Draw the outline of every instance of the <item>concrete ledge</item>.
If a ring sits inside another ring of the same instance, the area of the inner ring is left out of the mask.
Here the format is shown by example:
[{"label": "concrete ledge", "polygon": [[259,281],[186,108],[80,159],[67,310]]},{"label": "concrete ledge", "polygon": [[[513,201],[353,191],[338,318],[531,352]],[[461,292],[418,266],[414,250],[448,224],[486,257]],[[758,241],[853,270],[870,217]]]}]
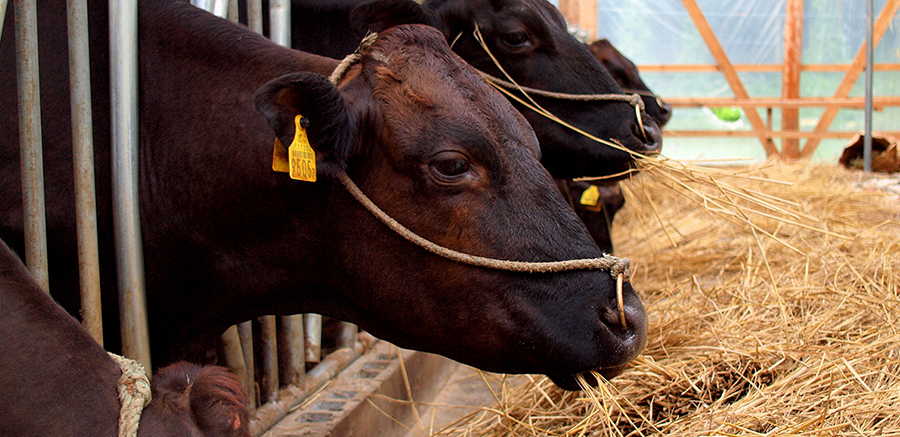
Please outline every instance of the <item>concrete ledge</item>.
[{"label": "concrete ledge", "polygon": [[[401,349],[381,340],[367,353],[360,357],[323,388],[312,395],[267,432],[263,437],[381,436],[385,437],[404,436],[416,421],[414,410],[409,403],[410,391],[415,402],[429,402],[433,400],[460,365],[452,360],[432,354]],[[407,377],[410,390],[405,387]]]}]

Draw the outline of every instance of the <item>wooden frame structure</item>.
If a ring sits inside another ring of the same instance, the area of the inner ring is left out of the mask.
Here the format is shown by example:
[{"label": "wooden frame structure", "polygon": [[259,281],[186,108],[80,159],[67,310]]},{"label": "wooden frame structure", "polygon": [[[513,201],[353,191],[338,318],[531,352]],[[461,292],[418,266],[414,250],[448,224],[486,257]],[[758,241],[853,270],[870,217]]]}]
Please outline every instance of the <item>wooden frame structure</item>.
[{"label": "wooden frame structure", "polygon": [[[786,0],[784,35],[784,65],[733,65],[695,0],[682,0],[683,5],[710,51],[715,61],[715,65],[638,65],[640,72],[670,72],[674,73],[717,72],[722,73],[733,93],[735,98],[698,97],[664,98],[672,107],[735,106],[742,108],[752,128],[748,131],[666,131],[666,136],[681,137],[757,137],[768,155],[777,155],[787,160],[810,158],[824,138],[850,138],[858,132],[830,132],[829,128],[841,108],[864,108],[864,98],[849,98],[850,91],[865,68],[866,45],[864,41],[851,63],[843,65],[803,65],[801,61],[804,12],[804,0]],[[569,23],[587,31],[591,40],[597,39],[597,0],[559,0],[559,8]],[[800,75],[808,71],[845,72],[844,76],[832,97],[804,98],[800,96]],[[737,72],[778,72],[782,72],[782,98],[757,98],[749,96]],[[874,24],[873,48],[877,46],[900,6],[900,0],[887,0]],[[800,107],[823,107],[824,111],[814,129],[810,131],[799,131],[799,111]],[[872,104],[876,110],[893,106],[900,106],[900,96],[875,97]],[[772,110],[775,106],[782,108],[781,131],[772,130]],[[900,64],[880,64],[872,66],[874,71],[900,71]],[[767,108],[767,120],[763,120],[758,111],[759,106]],[[782,138],[781,151],[776,147],[773,138]],[[807,139],[801,148],[800,139]]]}]

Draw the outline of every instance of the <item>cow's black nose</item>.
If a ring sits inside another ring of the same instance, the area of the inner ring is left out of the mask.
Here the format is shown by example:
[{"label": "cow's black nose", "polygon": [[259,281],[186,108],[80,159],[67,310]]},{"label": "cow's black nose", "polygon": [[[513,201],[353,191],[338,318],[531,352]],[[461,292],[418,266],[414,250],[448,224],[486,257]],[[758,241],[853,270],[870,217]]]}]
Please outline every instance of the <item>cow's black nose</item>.
[{"label": "cow's black nose", "polygon": [[[634,134],[639,138],[643,138],[643,149],[640,153],[655,154],[660,152],[662,148],[662,134],[658,124],[645,114],[644,113],[643,133],[638,132]],[[635,126],[635,129],[639,130],[640,126]]]}]

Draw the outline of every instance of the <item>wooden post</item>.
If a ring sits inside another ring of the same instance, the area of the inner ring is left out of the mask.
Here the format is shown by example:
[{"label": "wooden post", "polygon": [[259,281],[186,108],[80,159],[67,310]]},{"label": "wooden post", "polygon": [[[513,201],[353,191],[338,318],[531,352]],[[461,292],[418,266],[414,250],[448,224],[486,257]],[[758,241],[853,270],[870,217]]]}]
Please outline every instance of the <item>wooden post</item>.
[{"label": "wooden post", "polygon": [[579,21],[580,9],[578,2],[578,0],[558,0],[558,8],[569,25],[578,25]]},{"label": "wooden post", "polygon": [[596,41],[598,37],[598,31],[597,27],[598,19],[597,0],[579,0],[579,19],[578,24],[579,28],[588,32],[588,43]]},{"label": "wooden post", "polygon": [[[803,34],[804,0],[787,0],[786,7],[784,33],[784,63],[782,75],[782,97],[786,99],[795,99],[800,97],[800,92]],[[783,107],[781,111],[781,127],[782,131],[790,132],[799,131],[799,108]],[[787,160],[794,160],[800,158],[799,140],[792,138],[784,138],[782,144],[782,156]]]}]

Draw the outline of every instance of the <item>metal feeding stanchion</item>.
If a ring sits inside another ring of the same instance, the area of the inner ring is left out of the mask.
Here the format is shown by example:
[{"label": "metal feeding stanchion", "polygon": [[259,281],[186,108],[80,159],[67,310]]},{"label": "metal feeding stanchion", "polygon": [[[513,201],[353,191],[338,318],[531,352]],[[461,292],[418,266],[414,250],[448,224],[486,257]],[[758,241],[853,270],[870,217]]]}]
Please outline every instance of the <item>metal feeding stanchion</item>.
[{"label": "metal feeding stanchion", "polygon": [[15,14],[16,62],[17,68],[19,136],[24,218],[25,261],[29,270],[43,289],[49,291],[47,252],[46,221],[44,191],[39,82],[36,1],[19,1],[14,3]]},{"label": "metal feeding stanchion", "polygon": [[91,95],[87,5],[85,0],[67,0],[70,86],[73,136],[73,162],[75,181],[76,216],[82,323],[94,339],[103,346],[102,317],[96,207]]},{"label": "metal feeding stanchion", "polygon": [[137,0],[109,0],[112,148],[113,221],[116,252],[122,337],[122,354],[142,364],[145,369],[152,369],[150,359],[139,207],[138,184],[138,113],[137,70],[138,66],[137,23]]},{"label": "metal feeding stanchion", "polygon": [[873,0],[867,0],[866,15],[866,57],[865,80],[865,103],[864,126],[864,141],[863,145],[864,153],[864,170],[868,172],[872,171],[872,124],[873,102],[873,80],[874,76],[873,72],[874,34],[874,4]]}]

